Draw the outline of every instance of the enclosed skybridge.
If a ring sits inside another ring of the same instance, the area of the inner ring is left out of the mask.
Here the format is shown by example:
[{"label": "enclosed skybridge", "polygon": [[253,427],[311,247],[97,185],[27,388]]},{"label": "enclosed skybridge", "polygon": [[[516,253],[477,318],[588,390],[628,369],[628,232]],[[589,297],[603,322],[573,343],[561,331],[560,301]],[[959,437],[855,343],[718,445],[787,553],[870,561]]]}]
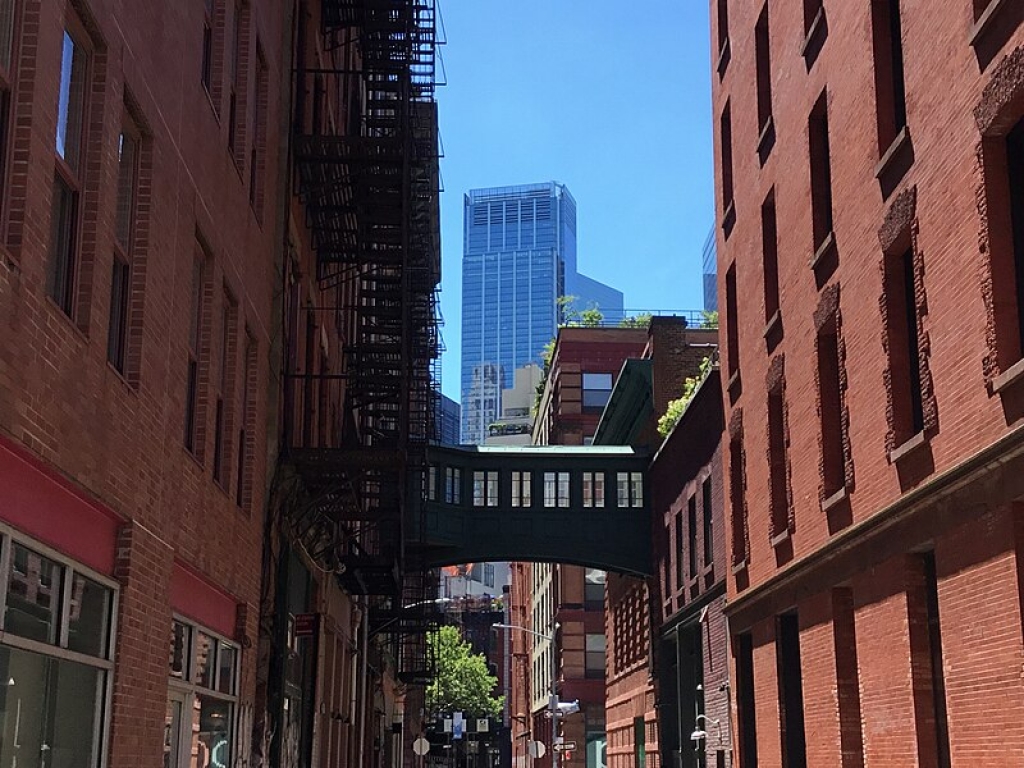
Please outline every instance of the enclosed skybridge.
[{"label": "enclosed skybridge", "polygon": [[652,575],[651,514],[646,479],[649,457],[628,447],[525,446],[521,447],[431,446],[428,450],[426,507],[419,545],[426,565],[435,566],[491,561],[557,562],[640,576]]}]

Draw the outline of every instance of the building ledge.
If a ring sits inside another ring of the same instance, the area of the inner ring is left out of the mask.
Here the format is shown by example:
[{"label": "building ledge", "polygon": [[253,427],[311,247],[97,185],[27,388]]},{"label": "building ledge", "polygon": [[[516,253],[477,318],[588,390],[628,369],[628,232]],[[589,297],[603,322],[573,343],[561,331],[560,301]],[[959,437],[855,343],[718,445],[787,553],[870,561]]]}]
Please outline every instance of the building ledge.
[{"label": "building ledge", "polygon": [[880,159],[875,169],[875,178],[879,180],[890,174],[904,157],[906,152],[910,149],[911,137],[908,126],[903,126],[894,138]]},{"label": "building ledge", "polygon": [[1010,5],[1011,0],[991,0],[988,6],[973,26],[969,34],[968,42],[972,47],[976,47],[984,36],[988,33],[993,26],[995,20],[1003,9]]},{"label": "building ledge", "polygon": [[732,231],[736,220],[736,213],[734,200],[730,200],[723,213],[722,223],[722,227],[725,238],[728,238]]},{"label": "building ledge", "polygon": [[781,309],[776,309],[765,325],[762,335],[766,340],[777,332],[781,330],[782,324]]},{"label": "building ledge", "polygon": [[772,548],[777,548],[784,544],[792,538],[791,531],[787,528],[771,537],[770,541]]},{"label": "building ledge", "polygon": [[761,129],[758,137],[756,149],[758,154],[760,165],[764,165],[770,155],[775,143],[775,132],[773,115],[769,115],[764,125]]},{"label": "building ledge", "polygon": [[819,9],[807,32],[804,40],[801,46],[800,54],[805,59],[807,68],[810,69],[813,65],[824,41],[827,30],[825,22],[824,9],[823,5]]},{"label": "building ledge", "polygon": [[731,57],[731,50],[730,39],[727,37],[721,47],[719,53],[716,64],[716,69],[721,79],[724,75]]}]

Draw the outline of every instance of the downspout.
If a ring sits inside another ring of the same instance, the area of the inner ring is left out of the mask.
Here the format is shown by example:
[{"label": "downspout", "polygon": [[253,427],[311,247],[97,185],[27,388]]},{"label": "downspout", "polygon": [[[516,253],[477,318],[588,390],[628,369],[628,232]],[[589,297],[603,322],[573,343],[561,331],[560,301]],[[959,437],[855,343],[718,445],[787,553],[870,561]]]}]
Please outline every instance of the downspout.
[{"label": "downspout", "polygon": [[368,629],[369,605],[360,603],[360,620],[362,624],[362,630],[361,649],[363,656],[362,672],[360,682],[359,700],[360,704],[359,719],[358,766],[366,766],[365,755],[365,745],[369,711],[370,706],[366,697],[368,685],[369,669],[369,634]]}]

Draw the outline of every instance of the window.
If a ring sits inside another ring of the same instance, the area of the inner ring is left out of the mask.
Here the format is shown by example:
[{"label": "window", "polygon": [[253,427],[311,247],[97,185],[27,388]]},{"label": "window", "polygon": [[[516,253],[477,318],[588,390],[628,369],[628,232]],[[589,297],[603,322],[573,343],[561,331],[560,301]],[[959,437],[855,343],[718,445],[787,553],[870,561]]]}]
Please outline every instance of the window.
[{"label": "window", "polygon": [[788,445],[786,433],[785,414],[784,383],[780,380],[768,393],[768,426],[769,482],[770,490],[769,499],[771,523],[771,535],[773,539],[789,530],[790,500],[788,485]]},{"label": "window", "polygon": [[473,471],[473,506],[479,507],[484,506],[493,507],[498,505],[498,471]]},{"label": "window", "polygon": [[939,608],[939,602],[936,559],[934,552],[927,552],[920,557],[923,566],[925,610],[928,634],[926,642],[928,650],[928,664],[930,668],[930,686],[937,753],[937,763],[940,768],[949,768],[951,763],[948,718],[947,714]]},{"label": "window", "polygon": [[742,444],[742,429],[731,435],[729,449],[730,460],[729,475],[729,487],[732,529],[732,564],[737,567],[747,563],[749,556],[749,547],[748,514],[745,495],[745,462]]},{"label": "window", "polygon": [[683,521],[682,512],[675,513],[675,553],[676,575],[676,589],[682,589],[685,583],[684,542]]},{"label": "window", "polygon": [[907,122],[900,0],[872,0],[871,8],[879,156],[884,155],[898,135],[906,126]]},{"label": "window", "polygon": [[697,501],[696,496],[690,496],[688,503],[687,526],[689,576],[691,580],[696,578],[698,570],[697,527]]},{"label": "window", "polygon": [[999,371],[1004,372],[1024,356],[1024,118],[1007,133],[1004,141],[996,137],[986,138],[983,144],[987,174],[986,189],[989,226],[993,231],[990,237],[992,302],[997,335],[995,349]]},{"label": "window", "polygon": [[230,452],[231,442],[228,436],[232,430],[230,423],[234,398],[234,374],[236,333],[235,322],[237,307],[233,297],[225,290],[222,296],[222,311],[218,361],[219,373],[215,394],[215,421],[213,467],[213,479],[226,487],[228,480],[226,475],[230,462]]},{"label": "window", "polygon": [[121,373],[125,375],[129,335],[129,312],[131,292],[132,259],[135,231],[135,217],[138,183],[138,134],[126,125],[119,136],[118,151],[118,180],[116,210],[116,234],[112,267],[110,313],[108,329],[108,361]]},{"label": "window", "polygon": [[726,314],[727,336],[727,356],[728,370],[731,384],[733,378],[738,375],[740,362],[739,354],[738,305],[736,271],[736,265],[734,262],[729,268],[726,274]]},{"label": "window", "polygon": [[718,0],[717,5],[718,29],[718,49],[719,61],[718,70],[720,75],[723,74],[728,60],[729,33],[728,24],[728,0]]},{"label": "window", "polygon": [[427,499],[434,502],[437,498],[437,466],[427,466]]},{"label": "window", "polygon": [[864,765],[864,754],[856,633],[855,608],[853,593],[851,588],[832,588],[832,611],[833,639],[836,673],[836,701],[838,705],[840,735],[843,745],[843,752],[850,755],[854,765]]},{"label": "window", "polygon": [[451,504],[461,504],[461,468],[445,467],[445,502]]},{"label": "window", "polygon": [[886,256],[884,260],[885,281],[884,300],[886,304],[886,326],[893,405],[893,423],[895,443],[897,447],[924,430],[924,415],[917,305],[915,294],[914,255],[912,247],[908,247],[899,254]]},{"label": "window", "polygon": [[185,447],[198,457],[202,454],[201,425],[198,410],[199,401],[198,392],[200,378],[199,372],[202,355],[201,351],[205,318],[205,256],[200,252],[195,255],[193,261],[187,364],[185,410]]},{"label": "window", "polygon": [[764,202],[761,209],[762,237],[762,249],[764,312],[766,325],[771,323],[780,309],[778,262],[778,243],[776,209],[773,189]]},{"label": "window", "polygon": [[570,502],[569,487],[569,472],[544,472],[544,506],[548,508],[555,507],[569,507]]},{"label": "window", "polygon": [[587,508],[603,508],[605,504],[604,472],[582,472],[583,494],[583,506]]},{"label": "window", "polygon": [[605,668],[606,639],[604,634],[585,634],[585,679],[600,679],[604,677]]},{"label": "window", "polygon": [[757,22],[755,29],[757,107],[759,135],[764,136],[772,116],[771,54],[770,49],[769,22],[769,7],[766,1]]},{"label": "window", "polygon": [[601,411],[608,401],[612,390],[612,373],[583,373],[582,378],[583,391],[582,396],[582,404],[584,411]]},{"label": "window", "polygon": [[731,224],[730,219],[734,218],[733,201],[733,169],[732,152],[731,113],[730,104],[726,103],[720,119],[721,181],[722,225],[727,237],[731,230]]},{"label": "window", "polygon": [[[244,369],[242,384],[241,418],[239,428],[237,454],[236,504],[247,511],[251,506],[252,482],[250,474],[252,449],[249,442],[255,442],[256,416],[254,401],[257,389],[256,368],[258,359],[256,341],[248,327],[245,332]],[[431,468],[435,473],[437,468]]]},{"label": "window", "polygon": [[617,499],[619,507],[642,507],[644,503],[643,498],[643,473],[639,472],[619,472],[617,475]]},{"label": "window", "polygon": [[489,563],[483,563],[483,580],[484,586],[493,588],[495,585],[495,569],[493,564]]},{"label": "window", "polygon": [[250,181],[249,188],[250,202],[258,221],[262,222],[262,213],[264,193],[263,184],[266,147],[266,116],[268,108],[268,82],[267,67],[258,44],[255,71],[255,83],[253,103],[253,117],[252,122],[254,134],[250,150]]},{"label": "window", "polygon": [[4,641],[0,641],[0,679],[5,681],[9,693],[0,699],[0,718],[10,724],[20,720],[17,738],[0,740],[0,764],[58,765],[70,768],[95,768],[100,764],[101,736],[105,713],[106,690],[112,670],[111,653],[115,590],[74,565],[41,552],[4,534],[0,543],[7,575],[2,614]]},{"label": "window", "polygon": [[[240,166],[244,161],[245,108],[247,77],[247,56],[248,48],[247,31],[249,24],[249,7],[247,3],[236,3],[234,10],[234,19],[230,55],[228,123],[228,146],[236,165]],[[244,118],[239,121],[239,114]]]},{"label": "window", "polygon": [[780,616],[777,623],[776,649],[779,672],[779,696],[783,754],[783,765],[787,768],[806,768],[807,762],[802,687],[802,673],[800,651],[800,635],[798,615],[794,612]]},{"label": "window", "polygon": [[7,148],[11,123],[12,93],[15,81],[14,71],[16,30],[16,19],[15,0],[0,0],[0,213],[2,213],[7,181],[6,175],[7,159]]},{"label": "window", "polygon": [[833,229],[832,190],[830,146],[827,100],[827,94],[823,92],[816,103],[809,117],[809,138],[811,181],[811,200],[814,250],[816,254],[822,249]]},{"label": "window", "polygon": [[164,765],[168,768],[218,768],[232,764],[235,739],[235,716],[240,650],[238,646],[216,636],[211,632],[176,618],[171,625],[169,657],[169,678],[164,747]]},{"label": "window", "polygon": [[604,606],[605,589],[606,581],[606,572],[595,569],[585,569],[584,580],[584,590],[585,610],[603,610]]},{"label": "window", "polygon": [[803,16],[805,36],[809,36],[818,18],[823,12],[823,0],[803,0]]},{"label": "window", "polygon": [[714,546],[713,541],[713,522],[712,491],[711,478],[709,477],[703,481],[702,488],[703,538],[703,555],[705,568],[713,565]]},{"label": "window", "polygon": [[831,320],[819,333],[817,339],[817,357],[819,390],[820,432],[822,459],[824,499],[829,498],[845,486],[844,433],[842,410],[838,339],[835,321]]},{"label": "window", "polygon": [[214,44],[214,0],[205,0],[202,37],[201,82],[208,93],[212,96],[213,88]]},{"label": "window", "polygon": [[50,295],[67,316],[74,316],[78,258],[78,235],[82,181],[82,155],[84,146],[85,98],[87,87],[88,54],[79,39],[65,29],[63,40],[57,111],[56,164],[52,197],[50,254],[48,281]]},{"label": "window", "polygon": [[737,636],[734,642],[736,661],[736,684],[739,756],[741,765],[756,768],[758,752],[756,726],[755,686],[754,675],[753,642],[752,637],[748,632]]},{"label": "window", "polygon": [[532,480],[530,471],[512,471],[512,507],[528,507],[532,506]]}]

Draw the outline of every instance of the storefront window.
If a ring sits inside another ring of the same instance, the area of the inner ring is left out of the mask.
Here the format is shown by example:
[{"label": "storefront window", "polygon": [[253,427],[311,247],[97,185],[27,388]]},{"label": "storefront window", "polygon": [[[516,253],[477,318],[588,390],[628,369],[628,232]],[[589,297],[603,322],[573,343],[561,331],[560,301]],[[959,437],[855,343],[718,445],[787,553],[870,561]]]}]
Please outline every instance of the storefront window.
[{"label": "storefront window", "polygon": [[238,647],[206,630],[179,619],[172,621],[170,636],[169,669],[170,680],[165,722],[164,755],[163,768],[227,768],[232,765],[235,734],[235,714],[239,657]]},{"label": "storefront window", "polygon": [[3,638],[0,642],[0,766],[21,766],[58,768],[98,768],[107,684],[110,672],[111,622],[115,592],[96,578],[79,571],[76,566],[0,532],[0,551],[6,579],[2,610]]}]

